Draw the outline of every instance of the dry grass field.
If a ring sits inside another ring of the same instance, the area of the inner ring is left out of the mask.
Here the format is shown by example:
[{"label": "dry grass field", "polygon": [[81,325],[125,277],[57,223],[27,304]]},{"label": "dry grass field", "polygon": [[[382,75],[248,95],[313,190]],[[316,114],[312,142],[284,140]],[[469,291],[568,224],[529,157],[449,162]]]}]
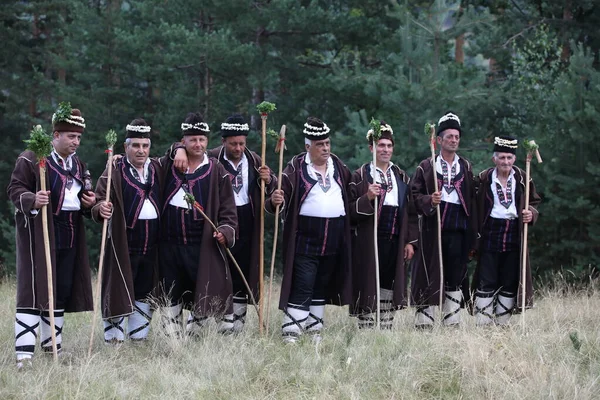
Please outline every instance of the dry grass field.
[{"label": "dry grass field", "polygon": [[526,313],[526,326],[523,330],[520,316],[515,316],[509,328],[478,328],[463,310],[463,324],[458,328],[435,327],[430,333],[412,329],[412,310],[398,312],[392,332],[358,331],[355,320],[347,317],[347,309],[331,307],[326,310],[326,329],[321,343],[315,346],[308,337],[294,345],[284,345],[279,336],[280,313],[272,309],[269,336],[258,335],[256,314],[250,313],[246,331],[236,336],[223,336],[217,333],[214,323],[198,338],[171,339],[160,333],[158,317],[154,319],[150,339],[142,344],[125,343],[117,348],[103,344],[99,325],[92,357],[87,357],[92,313],[70,314],[66,318],[63,347],[68,354],[55,364],[49,357],[36,352],[33,368],[18,373],[15,368],[13,334],[15,282],[9,281],[0,285],[0,350],[0,399],[305,399],[600,399],[600,291],[593,288],[575,291],[566,287],[537,294],[536,308]]}]

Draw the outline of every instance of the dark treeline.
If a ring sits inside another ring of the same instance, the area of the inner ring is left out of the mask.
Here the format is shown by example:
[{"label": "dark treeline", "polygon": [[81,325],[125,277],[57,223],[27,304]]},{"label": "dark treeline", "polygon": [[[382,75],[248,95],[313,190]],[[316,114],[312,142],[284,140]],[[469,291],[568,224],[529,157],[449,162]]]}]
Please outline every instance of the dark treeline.
[{"label": "dark treeline", "polygon": [[[88,124],[79,153],[96,179],[106,163],[104,136],[111,127],[124,135],[124,126],[135,117],[144,117],[154,127],[153,156],[180,137],[179,125],[188,111],[200,111],[212,128],[211,145],[219,144],[219,125],[230,113],[239,112],[251,119],[256,133],[261,127],[256,105],[264,100],[276,103],[278,109],[269,116],[269,127],[278,131],[282,123],[288,125],[288,156],[303,150],[302,125],[309,114],[323,119],[333,129],[332,150],[353,169],[370,159],[365,137],[369,118],[385,119],[393,127],[396,139],[394,162],[412,174],[418,162],[428,155],[428,141],[422,126],[451,109],[461,117],[464,130],[460,153],[472,161],[477,171],[489,166],[493,137],[500,134],[536,139],[545,163],[532,165],[532,175],[543,198],[540,221],[530,232],[532,266],[539,273],[565,268],[580,276],[600,262],[600,210],[597,199],[600,192],[600,149],[596,137],[600,118],[600,30],[600,7],[596,0],[398,1],[360,0],[332,1],[100,0],[7,1],[0,10],[2,45],[0,49],[0,143],[4,152],[0,164],[0,226],[3,238],[0,244],[0,265],[8,272],[15,270],[13,212],[5,191],[14,163],[33,124],[41,124],[49,132],[51,115],[60,101],[70,101],[73,107],[80,108]],[[98,227],[90,230],[91,257],[97,261]],[[267,163],[275,170],[277,166],[273,140],[268,145]],[[251,134],[248,147],[260,150],[259,134]],[[516,165],[524,167],[525,152],[520,148]]]}]

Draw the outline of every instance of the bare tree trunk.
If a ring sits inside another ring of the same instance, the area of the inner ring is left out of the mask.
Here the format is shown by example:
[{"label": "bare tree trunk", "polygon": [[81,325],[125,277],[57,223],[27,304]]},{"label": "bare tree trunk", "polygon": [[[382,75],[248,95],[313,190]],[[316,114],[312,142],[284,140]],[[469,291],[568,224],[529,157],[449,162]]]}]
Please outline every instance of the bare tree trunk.
[{"label": "bare tree trunk", "polygon": [[465,37],[464,33],[463,33],[456,38],[455,43],[455,59],[456,63],[460,64],[464,64],[464,51]]},{"label": "bare tree trunk", "polygon": [[563,19],[562,38],[563,38],[562,42],[562,46],[561,61],[568,61],[571,55],[570,46],[568,38],[568,27],[573,19],[572,10],[571,12],[572,5],[571,0],[565,0],[565,3],[563,11]]},{"label": "bare tree trunk", "polygon": [[[252,104],[257,105],[264,101],[264,92],[262,88],[252,87]],[[259,27],[256,31],[255,41],[258,49],[261,49],[262,39],[264,35],[265,29],[264,27]],[[256,113],[252,112],[254,113],[250,113],[250,123],[252,127],[257,128],[258,124],[256,116]]]},{"label": "bare tree trunk", "polygon": [[[461,33],[455,40],[455,59],[456,63],[463,65],[464,63],[464,56],[465,34]],[[462,16],[464,11],[463,7],[461,2],[458,12],[458,16],[457,23]]]}]

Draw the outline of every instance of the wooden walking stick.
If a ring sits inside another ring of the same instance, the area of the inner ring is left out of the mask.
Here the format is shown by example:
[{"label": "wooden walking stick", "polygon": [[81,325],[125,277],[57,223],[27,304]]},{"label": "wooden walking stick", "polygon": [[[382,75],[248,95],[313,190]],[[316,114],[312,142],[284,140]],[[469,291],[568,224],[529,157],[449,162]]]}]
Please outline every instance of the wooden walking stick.
[{"label": "wooden walking stick", "polygon": [[[53,276],[48,225],[47,205],[43,205],[40,210],[42,218],[42,229],[44,245],[47,276],[48,300],[49,320],[51,327],[51,336],[53,359],[56,363],[58,359],[58,352],[56,340],[54,308],[54,299]],[[26,140],[27,148],[35,153],[39,165],[40,185],[40,190],[46,193],[46,159],[51,154],[52,148],[52,136],[46,134],[40,125],[36,125],[30,133],[30,139]]]},{"label": "wooden walking stick", "polygon": [[[101,241],[99,260],[99,264],[97,274],[97,280],[95,302],[96,306],[94,308],[92,326],[88,351],[88,357],[91,356],[96,325],[96,321],[98,317],[98,311],[101,307],[101,292],[106,243],[107,230],[109,220],[104,219],[103,223]],[[106,135],[107,148],[106,152],[108,155],[107,182],[105,198],[105,202],[110,202],[113,160],[113,151],[117,138],[117,133],[111,129]]]},{"label": "wooden walking stick", "polygon": [[[536,144],[534,140],[524,140],[523,146],[527,152],[526,163],[525,197],[525,210],[529,210],[530,184],[530,166],[534,153],[539,164],[543,162],[539,152],[539,145]],[[522,328],[525,329],[525,312],[527,300],[526,293],[526,276],[527,258],[528,236],[528,223],[524,223],[523,231],[522,246],[521,280],[522,294]]]},{"label": "wooden walking stick", "polygon": [[[440,316],[444,315],[443,314],[444,286],[444,274],[442,250],[441,218],[440,208],[439,205],[436,207],[437,227],[438,253],[439,261],[440,282],[439,293],[439,300]],[[430,138],[431,159],[433,172],[434,188],[435,193],[439,191],[435,161],[436,139],[435,124],[425,123],[425,132]],[[440,317],[440,321],[442,321],[444,317]]]},{"label": "wooden walking stick", "polygon": [[[259,331],[262,335],[263,331],[264,288],[264,224],[265,188],[265,182],[261,179],[261,196],[260,219],[259,255]],[[268,113],[273,111],[276,109],[275,104],[264,101],[257,106],[257,109],[261,115],[262,129],[262,136],[261,167],[265,167],[266,151],[266,125]]]},{"label": "wooden walking stick", "polygon": [[[379,265],[378,246],[378,207],[379,196],[376,196],[374,200],[373,240],[374,246],[375,275],[376,281],[376,328],[380,330],[380,316],[381,312],[380,299],[381,298]],[[381,123],[373,118],[370,120],[370,128],[368,135],[370,134],[372,138],[372,176],[373,184],[376,184],[376,170],[377,166],[376,161],[376,150],[377,142],[381,136]]]},{"label": "wooden walking stick", "polygon": [[[266,322],[266,334],[268,337],[269,329],[270,303],[271,301],[272,287],[274,271],[275,258],[276,254],[278,233],[280,205],[277,205],[275,211],[273,244],[270,269],[269,288],[267,299]],[[283,158],[285,146],[285,140],[286,126],[282,125],[276,147],[274,152],[279,153],[279,161],[278,182],[277,189],[281,191],[282,180]]]},{"label": "wooden walking stick", "polygon": [[[188,192],[184,194],[184,199],[188,204],[189,208],[197,210],[201,214],[205,221],[209,223],[215,232],[220,233],[217,227],[209,217],[205,213],[203,208],[195,199],[194,195]],[[256,302],[255,298],[245,277],[242,271],[230,250],[224,246],[226,253],[232,261],[237,269],[248,292],[253,305],[258,315],[260,315],[258,306]]]}]

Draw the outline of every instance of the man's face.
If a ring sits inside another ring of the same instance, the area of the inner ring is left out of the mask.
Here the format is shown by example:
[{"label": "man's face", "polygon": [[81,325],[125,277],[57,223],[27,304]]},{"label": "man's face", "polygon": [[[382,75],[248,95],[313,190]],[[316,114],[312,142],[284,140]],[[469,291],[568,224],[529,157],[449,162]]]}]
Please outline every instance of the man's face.
[{"label": "man's face", "polygon": [[60,156],[65,157],[75,153],[80,144],[81,133],[77,132],[61,132],[55,131],[53,139],[53,145],[56,151]]},{"label": "man's face", "polygon": [[446,129],[438,136],[437,141],[441,148],[444,152],[455,153],[458,149],[459,144],[460,140],[460,132],[455,129]]},{"label": "man's face", "polygon": [[516,156],[511,153],[500,152],[496,152],[492,159],[495,165],[499,172],[505,174],[509,174],[515,161],[516,161]]},{"label": "man's face", "polygon": [[207,136],[203,135],[187,135],[182,138],[182,142],[186,150],[188,157],[201,158],[204,154],[206,150],[208,144],[208,140]]},{"label": "man's face", "polygon": [[145,163],[149,155],[150,145],[150,139],[146,138],[129,138],[129,144],[124,145],[127,158],[132,165],[137,168],[141,168]]},{"label": "man's face", "polygon": [[241,135],[237,136],[232,136],[221,139],[224,145],[227,158],[233,161],[238,161],[241,159],[246,147],[246,135]]},{"label": "man's face", "polygon": [[311,145],[306,144],[305,147],[310,156],[311,161],[317,165],[321,165],[327,162],[330,155],[330,138],[320,140],[313,140]]},{"label": "man's face", "polygon": [[[392,141],[388,139],[381,139],[376,142],[375,150],[376,152],[376,159],[377,163],[382,163],[386,164],[389,163],[393,154],[394,145]],[[370,149],[372,153],[373,147],[371,144]]]}]

